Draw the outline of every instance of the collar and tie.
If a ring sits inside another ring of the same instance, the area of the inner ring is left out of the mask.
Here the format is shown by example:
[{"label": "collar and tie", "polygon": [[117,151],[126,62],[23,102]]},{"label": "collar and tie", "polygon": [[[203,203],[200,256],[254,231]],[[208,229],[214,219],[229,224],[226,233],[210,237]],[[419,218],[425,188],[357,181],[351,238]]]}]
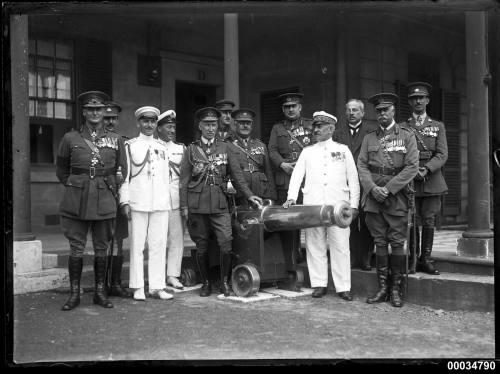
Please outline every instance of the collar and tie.
[{"label": "collar and tie", "polygon": [[417,126],[421,126],[423,122],[423,119],[421,115],[418,115],[416,121]]}]

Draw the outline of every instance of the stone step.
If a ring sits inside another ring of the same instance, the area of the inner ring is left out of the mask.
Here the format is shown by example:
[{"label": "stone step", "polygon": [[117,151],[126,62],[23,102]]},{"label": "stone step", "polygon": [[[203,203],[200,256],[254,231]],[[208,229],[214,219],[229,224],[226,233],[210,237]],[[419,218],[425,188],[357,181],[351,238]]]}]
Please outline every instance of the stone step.
[{"label": "stone step", "polygon": [[430,257],[434,261],[434,265],[438,268],[440,272],[459,273],[473,275],[481,275],[494,276],[494,259],[486,258],[478,258],[474,257],[458,256],[455,254],[443,253],[443,254],[436,252]]}]

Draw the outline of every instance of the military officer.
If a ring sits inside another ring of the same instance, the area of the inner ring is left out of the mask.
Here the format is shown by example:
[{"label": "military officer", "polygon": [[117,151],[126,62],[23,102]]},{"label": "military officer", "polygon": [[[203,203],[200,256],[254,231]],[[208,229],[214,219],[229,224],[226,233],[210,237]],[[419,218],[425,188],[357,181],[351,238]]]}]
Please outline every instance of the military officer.
[{"label": "military officer", "polygon": [[[114,235],[110,245],[110,254],[108,257],[108,271],[109,287],[108,291],[109,295],[123,297],[127,298],[132,296],[129,291],[122,287],[121,282],[121,276],[123,264],[123,240],[128,237],[128,221],[118,208],[115,221]],[[120,136],[117,130],[119,126],[119,115],[122,110],[120,105],[111,101],[106,103],[103,118],[103,123],[107,131],[115,133]],[[123,181],[123,174],[120,167],[117,172],[117,177],[119,186]],[[121,135],[124,141],[128,139],[128,137]]]},{"label": "military officer", "polygon": [[[277,193],[277,204],[282,204],[287,200],[287,196],[290,178],[294,167],[303,148],[311,144],[312,126],[312,121],[301,116],[302,106],[301,101],[304,95],[300,93],[286,93],[277,97],[281,100],[282,106],[282,111],[285,117],[284,120],[274,125],[271,131],[268,145],[269,155],[271,163],[275,170],[275,181]],[[289,269],[302,260],[300,249],[300,230],[294,230],[294,232],[285,232],[281,234],[281,240],[283,244],[283,249],[288,250],[292,248],[292,256],[284,255],[286,268]],[[302,203],[302,194],[300,191],[297,200],[298,205]]]},{"label": "military officer", "polygon": [[[372,131],[375,127],[368,123],[363,121],[364,115],[364,105],[362,101],[357,99],[350,99],[346,104],[346,115],[347,123],[337,127],[333,136],[334,141],[347,145],[352,154],[355,161],[357,161],[363,139],[368,132]],[[365,221],[365,213],[360,207],[359,214],[352,222],[350,226],[350,243],[351,267],[358,267],[367,271],[371,270],[371,260],[374,250],[373,240],[367,227]]]},{"label": "military officer", "polygon": [[186,155],[187,148],[184,144],[176,142],[176,112],[170,109],[162,113],[158,118],[158,125],[157,130],[159,138],[166,143],[167,153],[169,160],[170,169],[169,174],[170,187],[169,189],[171,209],[169,212],[169,223],[167,241],[167,285],[179,289],[183,289],[183,284],[178,280],[181,273],[181,268],[184,246],[184,236],[185,220],[180,211],[179,194],[179,187],[180,169],[182,160]]},{"label": "military officer", "polygon": [[233,138],[235,130],[234,122],[231,116],[231,114],[236,104],[232,101],[227,99],[223,99],[215,102],[215,108],[218,109],[221,114],[219,121],[219,125],[216,137],[223,140],[227,139],[230,140]]},{"label": "military officer", "polygon": [[[376,248],[376,258],[377,274],[380,288],[376,295],[367,299],[367,303],[376,303],[386,301],[389,296],[389,262],[390,264],[390,277],[392,288],[390,295],[392,306],[399,307],[403,306],[401,287],[402,277],[406,267],[406,261],[404,249],[408,220],[407,216],[409,203],[407,187],[418,172],[418,151],[414,134],[407,127],[396,124],[394,118],[397,95],[390,93],[381,93],[372,96],[368,99],[375,107],[377,113],[378,129],[367,134],[363,140],[358,160],[358,171],[363,190],[362,205],[366,213],[366,222],[373,238]],[[388,245],[391,246],[392,253],[389,261]]]},{"label": "military officer", "polygon": [[[304,177],[305,181],[303,190],[304,198],[304,204],[318,205],[329,204],[333,205],[342,200],[349,202],[354,215],[357,215],[360,190],[357,170],[353,157],[347,146],[333,141],[332,137],[337,121],[336,117],[323,111],[313,113],[313,136],[315,144],[303,150],[292,173],[288,193],[288,198],[283,206],[287,208],[295,203]],[[347,301],[352,301],[351,288],[351,278],[349,244],[350,229],[334,226],[305,229],[307,263],[311,286],[315,289],[311,297],[320,298],[327,293],[328,271],[327,244],[330,250],[331,273],[337,295]]]},{"label": "military officer", "polygon": [[[235,124],[235,135],[232,139],[232,143],[235,147],[235,155],[243,172],[244,177],[246,182],[253,194],[265,199],[276,200],[276,194],[273,171],[270,162],[266,145],[259,140],[251,137],[255,112],[249,109],[242,108],[233,111],[231,115]],[[236,197],[236,205],[246,204],[247,199],[239,193]]]},{"label": "military officer", "polygon": [[79,94],[78,99],[85,121],[80,131],[71,131],[65,134],[59,146],[56,167],[56,174],[60,182],[66,186],[60,206],[61,224],[65,237],[69,240],[70,252],[68,263],[70,282],[70,296],[62,308],[66,311],[74,308],[80,304],[80,283],[83,261],[83,255],[87,239],[87,232],[91,230],[94,250],[95,291],[93,302],[106,308],[112,308],[113,304],[107,298],[105,285],[106,253],[112,237],[117,207],[117,183],[116,174],[119,167],[126,168],[123,139],[115,133],[107,131],[103,125],[103,117],[105,102],[109,100],[108,94],[98,91],[90,91]]},{"label": "military officer", "polygon": [[167,243],[169,212],[171,208],[169,189],[169,160],[165,142],[154,137],[157,122],[160,111],[156,108],[151,106],[139,107],[135,112],[136,124],[140,132],[138,136],[125,142],[128,170],[120,191],[120,207],[130,222],[130,276],[129,287],[135,289],[134,299],[144,301],[146,297],[144,291],[143,256],[146,240],[148,245],[148,267],[149,297],[165,300],[174,297],[165,291],[166,247]]},{"label": "military officer", "polygon": [[432,86],[424,82],[416,82],[408,84],[408,101],[413,111],[412,116],[406,121],[406,125],[414,132],[419,152],[419,168],[418,173],[414,180],[416,217],[421,220],[422,230],[421,242],[417,221],[414,223],[416,228],[416,241],[412,233],[410,237],[410,245],[416,245],[417,254],[420,241],[421,253],[418,260],[417,271],[438,275],[439,271],[435,268],[430,260],[433,244],[436,216],[441,210],[441,196],[447,192],[447,186],[443,176],[442,168],[447,160],[448,156],[447,142],[444,124],[429,117],[426,112],[426,108],[429,102],[429,96]]},{"label": "military officer", "polygon": [[193,241],[196,245],[196,261],[203,283],[199,296],[209,296],[212,290],[208,277],[208,242],[210,230],[214,230],[220,250],[221,290],[226,297],[230,295],[228,280],[230,269],[232,246],[232,235],[231,218],[228,209],[228,199],[226,195],[226,189],[227,177],[230,176],[236,189],[252,203],[259,205],[263,202],[259,197],[254,196],[246,184],[236,158],[232,150],[233,146],[229,143],[216,138],[218,123],[221,114],[216,108],[209,107],[199,109],[195,115],[201,135],[200,140],[193,142],[188,146],[187,155],[182,161],[181,170],[180,204],[183,214],[188,217],[188,231]]}]

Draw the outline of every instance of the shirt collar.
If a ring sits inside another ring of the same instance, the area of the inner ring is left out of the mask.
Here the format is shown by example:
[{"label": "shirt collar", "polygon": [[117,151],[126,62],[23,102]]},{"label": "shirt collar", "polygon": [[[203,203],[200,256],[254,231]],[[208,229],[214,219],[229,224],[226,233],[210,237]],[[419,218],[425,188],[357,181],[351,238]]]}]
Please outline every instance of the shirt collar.
[{"label": "shirt collar", "polygon": [[147,142],[150,142],[154,140],[154,135],[152,135],[148,136],[144,134],[142,133],[143,132],[139,133],[139,138]]},{"label": "shirt collar", "polygon": [[213,145],[214,139],[209,140],[202,136],[201,135],[201,140],[203,144],[210,146],[212,143]]},{"label": "shirt collar", "polygon": [[351,129],[356,129],[360,126],[362,121],[359,121],[357,124],[353,125],[352,126],[349,122],[348,125]]},{"label": "shirt collar", "polygon": [[426,112],[425,112],[421,115],[417,115],[419,114],[413,113],[413,117],[416,121],[417,119],[417,117],[420,116],[422,118],[422,122],[424,122],[427,116]]},{"label": "shirt collar", "polygon": [[391,130],[394,126],[395,125],[395,121],[393,120],[391,124],[386,128],[384,129],[381,125],[380,127],[383,132],[387,132]]},{"label": "shirt collar", "polygon": [[331,138],[329,138],[325,140],[320,142],[315,143],[316,145],[320,147],[327,146],[331,144],[333,144],[333,139]]}]

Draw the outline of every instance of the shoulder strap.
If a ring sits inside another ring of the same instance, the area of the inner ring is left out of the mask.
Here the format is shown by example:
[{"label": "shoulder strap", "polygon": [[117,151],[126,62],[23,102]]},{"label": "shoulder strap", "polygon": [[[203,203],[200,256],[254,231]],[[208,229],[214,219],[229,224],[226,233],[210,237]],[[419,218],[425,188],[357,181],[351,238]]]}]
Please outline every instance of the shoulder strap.
[{"label": "shoulder strap", "polygon": [[238,144],[236,139],[232,144],[238,148],[246,154],[248,158],[249,158],[253,161],[258,165],[259,163],[255,158],[242,147]]},{"label": "shoulder strap", "polygon": [[303,144],[296,138],[290,130],[286,129],[286,130],[288,133],[292,140],[293,141],[302,149],[304,148]]}]

